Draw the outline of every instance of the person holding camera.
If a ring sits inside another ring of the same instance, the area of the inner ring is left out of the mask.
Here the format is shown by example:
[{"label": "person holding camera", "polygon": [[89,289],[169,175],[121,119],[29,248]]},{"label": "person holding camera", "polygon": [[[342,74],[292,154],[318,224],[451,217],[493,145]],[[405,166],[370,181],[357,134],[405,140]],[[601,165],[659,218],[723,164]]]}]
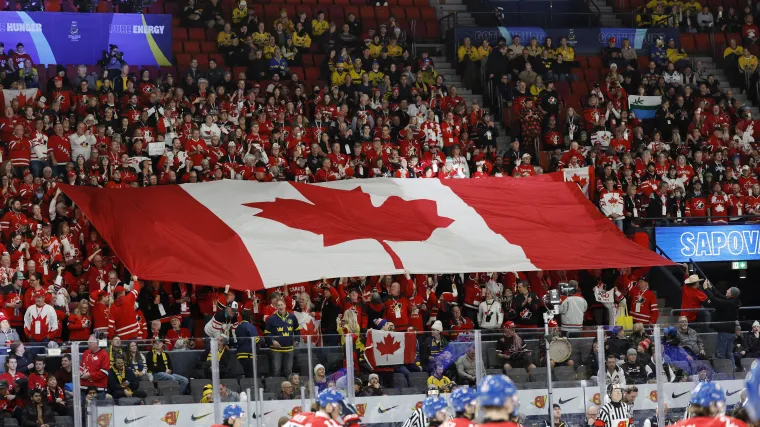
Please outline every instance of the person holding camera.
[{"label": "person holding camera", "polygon": [[566,333],[579,333],[582,327],[584,315],[588,307],[587,301],[582,297],[578,288],[578,282],[572,279],[563,290],[567,296],[559,306],[559,311],[562,331]]}]

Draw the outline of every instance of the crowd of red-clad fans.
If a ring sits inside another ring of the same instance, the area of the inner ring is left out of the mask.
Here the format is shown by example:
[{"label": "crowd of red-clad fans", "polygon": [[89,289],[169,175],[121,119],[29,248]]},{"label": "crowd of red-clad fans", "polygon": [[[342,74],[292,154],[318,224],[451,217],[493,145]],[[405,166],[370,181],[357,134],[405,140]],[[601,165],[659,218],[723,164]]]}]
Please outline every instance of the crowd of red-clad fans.
[{"label": "crowd of red-clad fans", "polygon": [[[488,66],[521,119],[515,138],[504,152],[497,148],[498,131],[492,117],[478,104],[468,105],[438,73],[427,52],[412,58],[393,22],[363,43],[364,29],[354,16],[339,31],[319,16],[281,16],[272,28],[246,13],[233,12],[231,22],[219,15],[196,12],[190,5],[182,17],[189,26],[219,25],[219,47],[226,53],[249,55],[246,72],[237,77],[218,63],[192,64],[178,76],[122,67],[113,74],[92,75],[83,66],[70,76],[62,66],[54,78],[37,85],[21,45],[10,58],[2,56],[6,87],[22,90],[39,85],[36,96],[11,99],[0,122],[2,198],[5,210],[0,220],[0,332],[9,342],[87,341],[93,333],[123,340],[156,339],[146,360],[136,362],[131,343],[125,351],[126,364],[141,375],[175,379],[186,392],[188,379],[173,373],[163,350],[202,348],[192,337],[213,337],[222,346],[237,345],[237,359],[249,360],[253,353],[234,338],[263,336],[275,376],[292,374],[294,348],[304,335],[317,336],[316,323],[325,345],[339,345],[349,333],[360,346],[368,328],[430,331],[420,342],[418,363],[399,371],[428,370],[433,386],[445,388],[447,375],[472,383],[476,364],[469,353],[455,362],[445,359],[447,343],[476,328],[505,334],[499,345],[505,363],[528,367],[547,363],[537,354],[526,357],[515,329],[543,327],[544,294],[568,282],[557,323],[564,333],[578,332],[583,324],[615,324],[614,304],[626,297],[635,321],[644,325],[657,323],[658,305],[644,271],[568,271],[352,278],[296,284],[251,294],[182,283],[141,282],[130,274],[80,211],[60,190],[59,183],[119,189],[228,179],[313,182],[366,178],[514,179],[542,173],[533,140],[549,151],[548,169],[595,166],[595,197],[602,212],[625,229],[667,217],[680,221],[729,221],[760,210],[760,186],[755,176],[758,154],[750,137],[752,121],[714,81],[665,90],[663,106],[652,121],[641,122],[628,114],[624,93],[637,92],[631,81],[657,82],[662,72],[655,63],[647,70],[612,71],[584,101],[583,111],[565,108],[551,81],[545,88],[527,65],[542,63],[521,45],[485,47],[481,60],[503,55],[503,70]],[[92,357],[102,351],[93,339],[83,361],[90,378],[82,378],[96,393],[113,387],[107,380],[114,375],[123,384],[124,364],[109,351],[107,367]],[[317,41],[327,48],[322,78],[328,85],[308,87],[288,66],[298,61],[298,53],[318,50]],[[282,331],[291,315],[297,318],[288,334]],[[11,387],[0,378],[0,398]],[[356,349],[357,365],[363,365],[361,347]],[[695,291],[694,309],[704,304]],[[127,397],[137,393],[117,388]]]}]

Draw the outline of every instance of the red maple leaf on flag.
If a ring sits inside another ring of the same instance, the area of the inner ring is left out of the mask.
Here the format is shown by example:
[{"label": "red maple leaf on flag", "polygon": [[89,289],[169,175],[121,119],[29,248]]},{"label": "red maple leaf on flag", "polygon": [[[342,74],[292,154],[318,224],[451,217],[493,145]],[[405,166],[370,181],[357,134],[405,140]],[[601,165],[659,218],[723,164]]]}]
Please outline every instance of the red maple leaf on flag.
[{"label": "red maple leaf on flag", "polygon": [[573,176],[571,178],[572,181],[579,185],[582,190],[586,185],[587,183],[587,179],[586,178],[582,178],[576,174],[573,174]]},{"label": "red maple leaf on flag", "polygon": [[446,228],[455,221],[449,218],[437,216],[437,203],[433,200],[416,200],[408,201],[396,196],[389,196],[382,205],[375,207],[372,203],[369,194],[363,192],[360,187],[349,191],[308,184],[289,182],[308,202],[290,199],[277,199],[272,202],[257,202],[244,204],[244,206],[260,209],[256,216],[279,222],[291,228],[309,231],[322,236],[326,247],[354,240],[371,239],[380,243],[393,261],[395,268],[402,269],[403,265],[400,258],[386,242],[426,241],[437,228]]},{"label": "red maple leaf on flag", "polygon": [[391,334],[387,334],[383,340],[376,345],[376,347],[380,354],[380,356],[386,355],[387,356],[393,354],[401,348],[401,344],[395,340]]}]

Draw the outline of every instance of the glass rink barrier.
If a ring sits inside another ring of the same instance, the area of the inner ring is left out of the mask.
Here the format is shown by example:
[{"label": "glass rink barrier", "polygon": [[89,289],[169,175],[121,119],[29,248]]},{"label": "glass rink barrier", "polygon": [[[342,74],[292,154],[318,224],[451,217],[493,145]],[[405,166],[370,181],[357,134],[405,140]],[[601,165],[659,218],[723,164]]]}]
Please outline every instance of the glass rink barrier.
[{"label": "glass rink barrier", "polygon": [[[514,327],[508,323],[502,328],[471,330],[463,326],[456,330],[424,332],[414,330],[396,331],[394,325],[375,325],[383,329],[362,330],[349,322],[340,334],[320,334],[308,327],[299,335],[249,337],[241,329],[240,336],[199,339],[168,338],[148,341],[89,340],[55,348],[43,344],[11,347],[0,359],[4,365],[0,381],[0,404],[9,395],[32,403],[34,384],[42,378],[35,370],[55,379],[46,383],[54,390],[61,389],[60,401],[51,398],[52,424],[79,426],[207,426],[221,422],[226,406],[238,405],[246,412],[245,426],[276,426],[282,418],[313,409],[314,395],[327,388],[340,389],[346,397],[346,410],[361,415],[363,424],[420,427],[419,410],[426,395],[436,393],[446,396],[455,387],[475,386],[485,375],[506,373],[517,384],[523,425],[543,427],[548,423],[563,421],[570,425],[591,425],[599,406],[608,402],[607,385],[613,382],[624,383],[624,398],[632,404],[636,426],[660,416],[663,425],[682,418],[692,389],[698,382],[713,381],[723,384],[729,408],[741,401],[745,374],[757,360],[740,352],[752,325],[738,325],[744,329],[727,335],[724,331],[736,328],[736,323],[685,324],[672,315],[663,326],[579,327],[575,329]],[[25,414],[20,406],[6,412],[23,424]],[[720,353],[731,337],[731,349]]]}]

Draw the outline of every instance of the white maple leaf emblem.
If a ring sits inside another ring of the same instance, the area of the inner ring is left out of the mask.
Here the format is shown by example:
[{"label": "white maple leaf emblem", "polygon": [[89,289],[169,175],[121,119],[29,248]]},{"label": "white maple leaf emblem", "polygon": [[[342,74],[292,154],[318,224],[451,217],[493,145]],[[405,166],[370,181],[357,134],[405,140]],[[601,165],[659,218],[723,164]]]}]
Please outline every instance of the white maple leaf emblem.
[{"label": "white maple leaf emblem", "polygon": [[718,212],[722,212],[726,209],[722,206],[724,205],[718,205],[715,207],[715,211]]}]

